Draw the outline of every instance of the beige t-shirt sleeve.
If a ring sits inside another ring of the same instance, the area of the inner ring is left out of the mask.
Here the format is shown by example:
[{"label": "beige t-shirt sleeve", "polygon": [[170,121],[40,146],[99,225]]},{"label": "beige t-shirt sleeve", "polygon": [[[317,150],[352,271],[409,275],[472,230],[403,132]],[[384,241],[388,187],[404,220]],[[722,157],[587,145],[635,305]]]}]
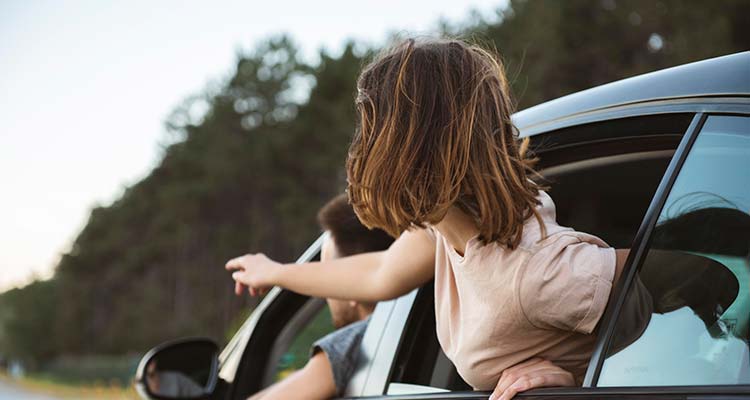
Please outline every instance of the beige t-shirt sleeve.
[{"label": "beige t-shirt sleeve", "polygon": [[535,249],[521,273],[519,284],[519,297],[521,309],[530,323],[538,328],[545,329],[558,329],[588,334],[594,330],[607,304],[615,271],[616,258],[615,250],[597,237],[579,232],[557,234],[555,238],[548,238]]}]

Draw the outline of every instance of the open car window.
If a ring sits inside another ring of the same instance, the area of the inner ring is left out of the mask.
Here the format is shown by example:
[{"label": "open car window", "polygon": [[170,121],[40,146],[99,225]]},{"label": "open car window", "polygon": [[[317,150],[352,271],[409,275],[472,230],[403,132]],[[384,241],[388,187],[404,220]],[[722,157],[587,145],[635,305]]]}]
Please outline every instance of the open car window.
[{"label": "open car window", "polygon": [[750,151],[750,118],[735,116],[709,116],[695,141],[661,211],[644,260],[630,287],[602,368],[597,386],[677,386],[750,384],[750,369],[748,323],[750,316]]}]

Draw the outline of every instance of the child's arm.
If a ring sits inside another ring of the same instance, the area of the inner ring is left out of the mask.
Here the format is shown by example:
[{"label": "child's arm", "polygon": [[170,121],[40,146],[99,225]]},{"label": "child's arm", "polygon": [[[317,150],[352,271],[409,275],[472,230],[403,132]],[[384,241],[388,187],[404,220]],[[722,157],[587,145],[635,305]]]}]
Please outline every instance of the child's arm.
[{"label": "child's arm", "polygon": [[278,286],[309,296],[371,302],[395,298],[406,293],[430,280],[434,274],[435,240],[424,230],[405,231],[386,251],[359,254],[321,262],[313,262],[301,264],[281,264],[269,259],[263,254],[250,254],[230,260],[226,265],[226,269],[235,271],[232,276],[236,283],[236,292],[239,294],[247,288],[252,292]]}]

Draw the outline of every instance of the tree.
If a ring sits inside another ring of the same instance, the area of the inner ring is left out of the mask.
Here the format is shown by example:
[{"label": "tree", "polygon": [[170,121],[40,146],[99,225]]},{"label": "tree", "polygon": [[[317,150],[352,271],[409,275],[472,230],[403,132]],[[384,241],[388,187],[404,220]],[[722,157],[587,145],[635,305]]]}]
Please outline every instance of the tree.
[{"label": "tree", "polygon": [[[161,341],[187,335],[206,335],[222,341],[232,324],[256,301],[232,295],[232,281],[222,267],[229,258],[245,253],[261,251],[278,260],[293,261],[319,232],[314,218],[319,207],[345,187],[344,158],[356,122],[353,104],[356,78],[362,65],[379,49],[356,50],[357,44],[349,41],[339,56],[321,52],[318,65],[303,63],[291,38],[279,36],[258,43],[252,51],[238,54],[234,71],[227,79],[184,101],[168,117],[163,159],[146,178],[127,189],[113,204],[92,209],[88,222],[57,266],[54,278],[0,294],[0,352],[39,363],[62,354],[121,353],[142,352]],[[464,24],[442,23],[441,30],[494,47],[501,53],[520,108],[594,86],[649,71],[750,48],[750,38],[745,31],[750,21],[750,3],[744,1],[688,2],[673,0],[531,1],[511,0],[507,8],[498,9],[496,19],[473,18]]]}]

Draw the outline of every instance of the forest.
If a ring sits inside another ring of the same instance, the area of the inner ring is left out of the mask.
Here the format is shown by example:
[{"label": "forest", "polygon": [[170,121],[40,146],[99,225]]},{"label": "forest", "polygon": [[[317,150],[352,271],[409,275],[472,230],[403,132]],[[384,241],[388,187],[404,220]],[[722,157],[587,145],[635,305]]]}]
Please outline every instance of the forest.
[{"label": "forest", "polygon": [[[88,221],[55,269],[54,277],[0,294],[0,358],[20,360],[32,370],[44,370],[94,356],[121,357],[139,355],[161,341],[188,335],[208,336],[224,344],[259,300],[234,296],[232,281],[222,266],[230,258],[250,252],[262,252],[277,260],[292,261],[321,233],[314,218],[319,207],[345,187],[344,161],[355,124],[354,104],[355,81],[360,69],[378,50],[350,40],[339,55],[320,52],[318,63],[304,62],[293,38],[278,32],[237,56],[231,76],[184,100],[165,119],[163,155],[157,166],[113,203],[91,209]],[[463,21],[436,21],[436,30],[445,35],[464,38],[496,50],[503,58],[519,110],[576,91],[658,69],[750,49],[750,2],[742,0],[702,1],[669,0],[536,1],[512,0],[492,18],[472,14]]]}]

